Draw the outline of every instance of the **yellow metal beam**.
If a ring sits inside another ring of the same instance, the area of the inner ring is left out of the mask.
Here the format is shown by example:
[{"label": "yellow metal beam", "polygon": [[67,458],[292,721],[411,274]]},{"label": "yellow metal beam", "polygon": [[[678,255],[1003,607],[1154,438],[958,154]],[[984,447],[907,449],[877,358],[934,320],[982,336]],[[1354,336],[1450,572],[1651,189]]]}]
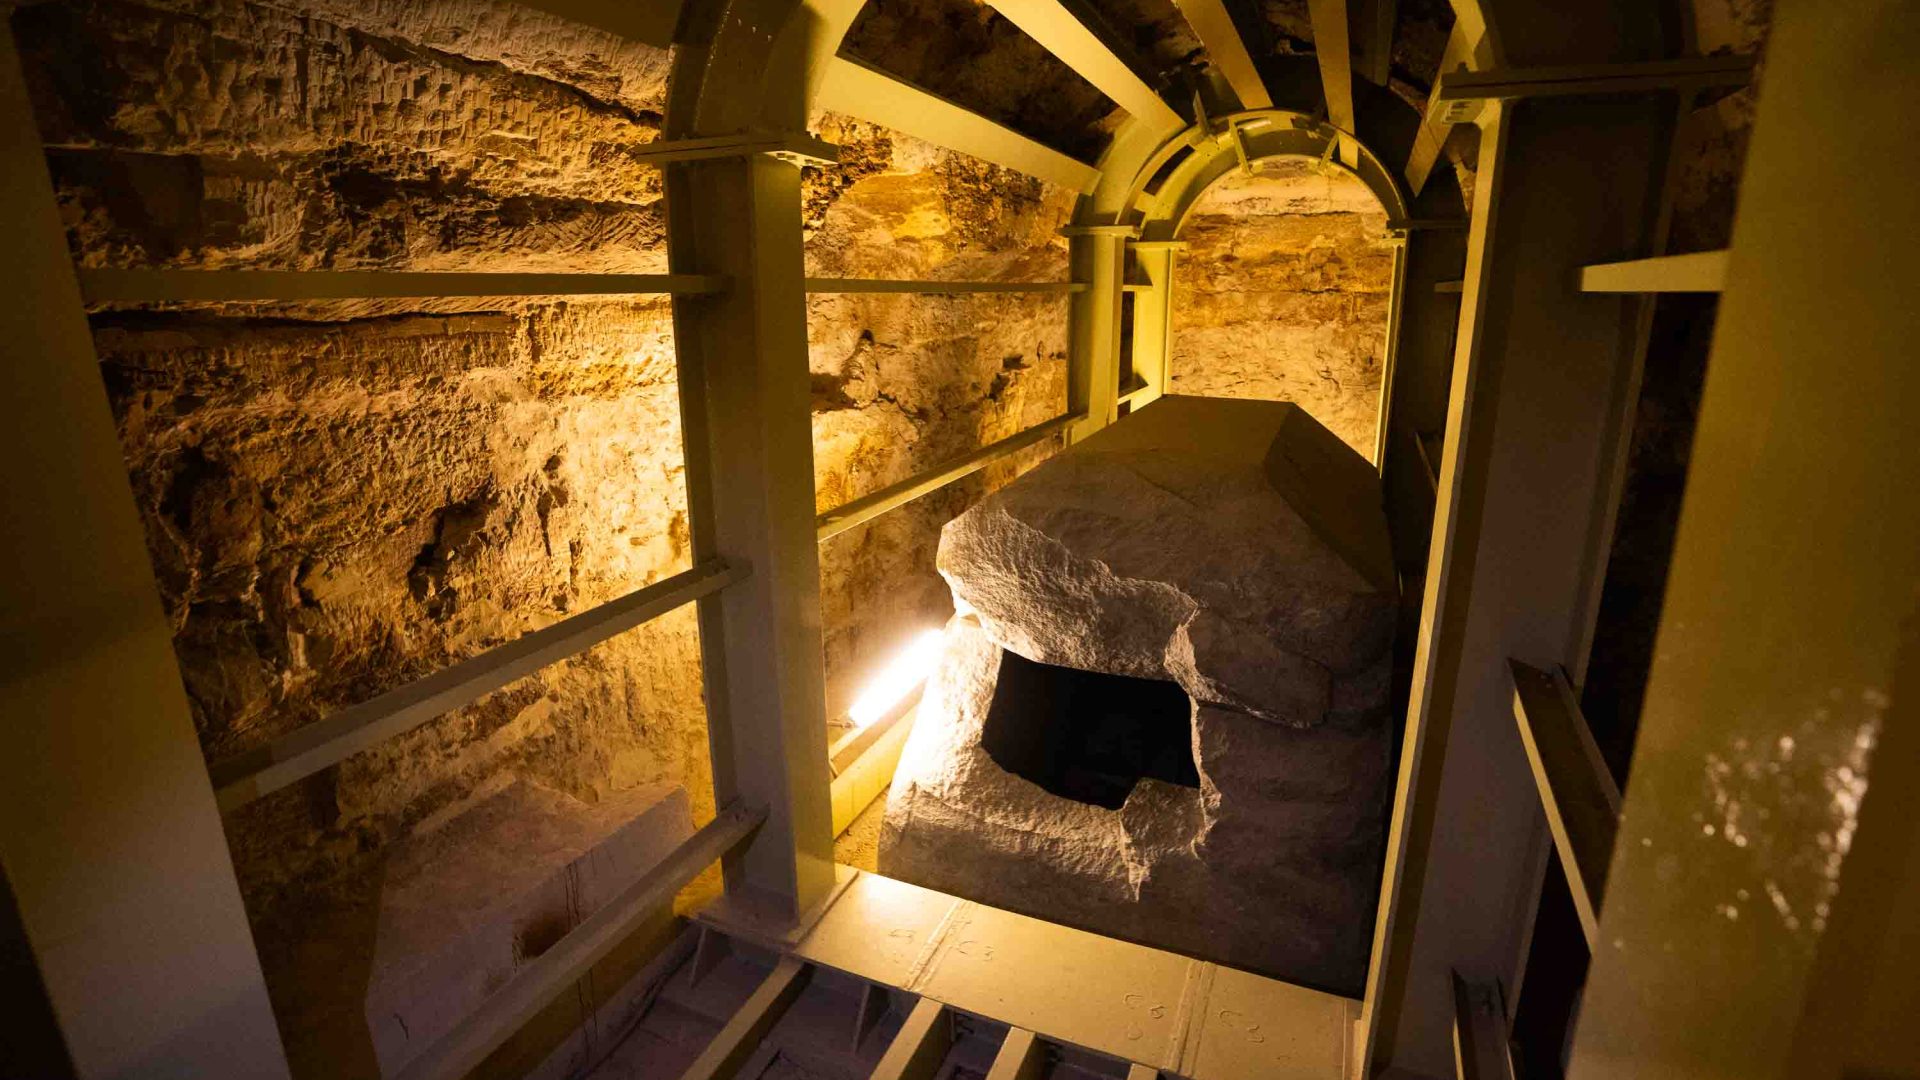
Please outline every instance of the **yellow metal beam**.
[{"label": "yellow metal beam", "polygon": [[830,62],[816,102],[817,107],[853,116],[1024,174],[1080,192],[1090,192],[1099,180],[1098,170],[1063,153],[949,101],[849,58],[837,57]]},{"label": "yellow metal beam", "polygon": [[1720,292],[1725,281],[1728,258],[1727,250],[1719,250],[1584,266],[1581,270],[1580,285],[1583,292],[1601,293]]},{"label": "yellow metal beam", "polygon": [[1122,395],[1132,408],[1137,409],[1168,392],[1170,376],[1172,291],[1178,253],[1189,246],[1183,241],[1140,241],[1133,245],[1137,263],[1149,282],[1144,288],[1128,287],[1126,291],[1134,292],[1133,308],[1132,374],[1136,384],[1124,389]]},{"label": "yellow metal beam", "polygon": [[1044,1046],[1031,1031],[1018,1027],[1010,1027],[988,1073],[987,1080],[1040,1080],[1046,1064],[1046,1056]]},{"label": "yellow metal beam", "polygon": [[1177,6],[1204,46],[1213,65],[1224,76],[1245,109],[1272,108],[1272,98],[1241,35],[1222,0],[1176,0]]},{"label": "yellow metal beam", "polygon": [[786,956],[781,959],[703,1052],[681,1075],[681,1080],[727,1080],[740,1072],[742,1065],[809,982],[812,968],[796,957]]},{"label": "yellow metal beam", "polygon": [[1440,102],[1614,93],[1638,93],[1656,90],[1695,90],[1719,86],[1738,87],[1750,82],[1755,63],[1753,56],[1713,56],[1638,63],[1469,71],[1442,71],[1433,93]]},{"label": "yellow metal beam", "polygon": [[[1411,194],[1418,197],[1434,168],[1456,121],[1439,97],[1439,84],[1437,79],[1405,169],[1405,174]],[[1472,62],[1476,48],[1476,40],[1468,29],[1465,20],[1455,22],[1439,67],[1442,74],[1462,69]]]},{"label": "yellow metal beam", "polygon": [[924,996],[918,1002],[871,1075],[871,1080],[932,1080],[952,1046],[952,1023],[942,1003]]},{"label": "yellow metal beam", "polygon": [[1355,130],[1355,114],[1352,84],[1351,44],[1346,0],[1309,0],[1308,4],[1317,58],[1327,104],[1329,122],[1342,133],[1340,140],[1340,160],[1351,168],[1359,165],[1358,144],[1352,134]]},{"label": "yellow metal beam", "polygon": [[988,0],[997,11],[1129,113],[1152,127],[1171,133],[1187,124],[1145,81],[1059,0]]},{"label": "yellow metal beam", "polygon": [[1516,660],[1508,660],[1514,688],[1513,709],[1522,742],[1580,922],[1590,948],[1597,948],[1598,915],[1621,810],[1620,794],[1593,741],[1573,690],[1563,672],[1542,670]]}]

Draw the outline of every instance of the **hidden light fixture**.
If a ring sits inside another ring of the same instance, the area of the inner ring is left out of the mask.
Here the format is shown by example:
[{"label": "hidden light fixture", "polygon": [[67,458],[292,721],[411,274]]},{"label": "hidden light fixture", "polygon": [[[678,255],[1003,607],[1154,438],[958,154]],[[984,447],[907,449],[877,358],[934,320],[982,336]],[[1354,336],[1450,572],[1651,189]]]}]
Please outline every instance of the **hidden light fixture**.
[{"label": "hidden light fixture", "polygon": [[906,647],[890,659],[880,672],[860,692],[849,711],[849,718],[856,728],[863,729],[884,718],[930,675],[942,651],[944,635],[939,629],[928,629],[915,636]]}]

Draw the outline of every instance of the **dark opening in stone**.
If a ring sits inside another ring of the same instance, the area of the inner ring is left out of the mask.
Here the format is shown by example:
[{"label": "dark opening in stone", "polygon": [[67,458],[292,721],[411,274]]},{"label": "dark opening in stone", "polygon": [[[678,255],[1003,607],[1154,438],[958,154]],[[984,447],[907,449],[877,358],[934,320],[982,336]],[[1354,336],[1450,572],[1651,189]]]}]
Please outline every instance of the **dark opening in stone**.
[{"label": "dark opening in stone", "polygon": [[1117,810],[1140,779],[1148,777],[1197,789],[1199,780],[1192,749],[1191,699],[1173,682],[1083,671],[1035,662],[1004,650],[992,702],[982,735],[982,746],[998,765],[1035,783],[1054,795]]}]

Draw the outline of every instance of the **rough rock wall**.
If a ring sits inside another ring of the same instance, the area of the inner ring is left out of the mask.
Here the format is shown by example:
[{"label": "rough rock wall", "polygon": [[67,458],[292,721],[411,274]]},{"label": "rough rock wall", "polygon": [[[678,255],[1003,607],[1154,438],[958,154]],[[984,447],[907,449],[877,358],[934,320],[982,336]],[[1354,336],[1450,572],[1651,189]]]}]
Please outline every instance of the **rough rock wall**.
[{"label": "rough rock wall", "polygon": [[[1060,414],[1066,407],[1066,300],[1060,296],[827,294],[812,297],[809,315],[818,508],[830,509]],[[1046,281],[1067,278],[1065,241],[1057,233],[1072,212],[1072,193],[846,117],[824,116],[816,125],[823,136],[841,144],[845,186],[807,240],[808,274],[822,276]],[[918,630],[942,625],[952,610],[950,592],[933,567],[940,527],[980,497],[1052,452],[1048,443],[825,542],[820,551],[829,715],[841,713],[863,681]]]},{"label": "rough rock wall", "polygon": [[1177,258],[1169,390],[1181,394],[1295,401],[1362,455],[1372,457],[1392,269],[1385,214],[1358,179],[1322,177],[1303,161],[1286,159],[1262,162],[1252,177],[1232,173],[1200,198],[1180,235],[1191,247]]},{"label": "rough rock wall", "polygon": [[[685,567],[687,539],[670,313],[666,302],[535,300],[244,305],[94,312],[96,340],[203,745],[211,760],[223,757]],[[112,266],[655,271],[665,267],[660,176],[622,153],[658,137],[667,54],[491,0],[252,2],[233,0],[79,0],[24,9],[15,18],[72,245],[82,264]],[[712,810],[694,620],[684,610],[544,671],[228,817],[229,838],[252,912],[263,925],[343,901],[392,841],[439,823],[522,777],[585,800],[647,782],[686,783],[701,817]],[[819,297],[811,307],[821,505],[833,505],[1057,412],[1064,404],[1064,302],[1017,297]],[[814,273],[853,276],[1063,277],[1067,193],[864,126],[826,116],[821,133],[848,144],[847,165],[806,176],[807,258]],[[946,616],[945,589],[929,590],[938,527],[1006,467],[840,539],[823,551],[831,680],[844,688],[901,625]]]}]

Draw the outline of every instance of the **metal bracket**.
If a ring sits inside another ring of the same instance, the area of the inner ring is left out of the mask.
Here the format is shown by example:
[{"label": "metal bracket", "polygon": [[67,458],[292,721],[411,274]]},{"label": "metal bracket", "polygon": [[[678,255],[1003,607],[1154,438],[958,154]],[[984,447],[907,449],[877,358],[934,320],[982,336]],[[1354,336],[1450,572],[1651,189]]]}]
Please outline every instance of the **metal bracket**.
[{"label": "metal bracket", "polygon": [[739,134],[692,139],[656,141],[631,151],[633,158],[641,163],[663,164],[764,154],[796,165],[832,166],[838,163],[839,147],[805,132],[749,132]]}]

